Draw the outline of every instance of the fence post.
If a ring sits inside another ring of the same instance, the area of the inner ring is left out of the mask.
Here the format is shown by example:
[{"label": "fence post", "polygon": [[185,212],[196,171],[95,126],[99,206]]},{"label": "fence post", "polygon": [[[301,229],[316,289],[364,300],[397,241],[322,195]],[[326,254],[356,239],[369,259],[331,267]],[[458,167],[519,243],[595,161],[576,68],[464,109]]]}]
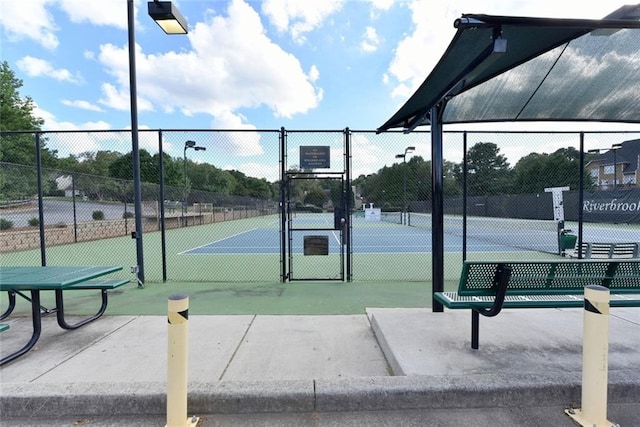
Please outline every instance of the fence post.
[{"label": "fence post", "polygon": [[189,303],[188,296],[177,294],[169,297],[168,304],[168,356],[167,361],[168,367],[167,374],[167,422],[166,427],[178,427],[197,426],[198,417],[187,418],[188,339],[188,311]]},{"label": "fence post", "polygon": [[566,413],[581,426],[615,426],[607,420],[608,357],[610,292],[608,288],[598,285],[590,285],[585,287],[584,294],[583,356],[582,381],[582,409],[567,409]]}]

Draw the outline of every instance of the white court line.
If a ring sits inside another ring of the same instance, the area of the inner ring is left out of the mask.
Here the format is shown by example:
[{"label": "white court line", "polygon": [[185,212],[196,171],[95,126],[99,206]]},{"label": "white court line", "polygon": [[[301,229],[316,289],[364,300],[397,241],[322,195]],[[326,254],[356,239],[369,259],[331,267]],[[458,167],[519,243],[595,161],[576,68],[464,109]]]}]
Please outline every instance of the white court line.
[{"label": "white court line", "polygon": [[225,237],[221,239],[214,241],[208,243],[197,247],[194,247],[182,252],[179,252],[178,255],[181,255],[191,251],[206,247],[210,245],[224,241],[250,232],[255,232],[253,231],[264,229],[263,227],[257,227],[252,229],[251,229]]}]

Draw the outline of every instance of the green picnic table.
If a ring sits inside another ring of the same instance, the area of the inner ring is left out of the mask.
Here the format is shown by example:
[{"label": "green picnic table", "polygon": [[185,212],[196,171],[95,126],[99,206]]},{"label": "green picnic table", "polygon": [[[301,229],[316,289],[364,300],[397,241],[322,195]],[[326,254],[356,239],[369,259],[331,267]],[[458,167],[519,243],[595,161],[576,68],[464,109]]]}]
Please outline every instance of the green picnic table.
[{"label": "green picnic table", "polygon": [[[65,329],[76,329],[100,317],[105,311],[107,307],[107,290],[129,283],[129,279],[106,279],[102,277],[121,270],[123,266],[8,266],[0,268],[0,291],[7,291],[9,296],[9,305],[0,317],[1,321],[13,312],[16,302],[16,294],[31,302],[31,311],[33,330],[31,337],[24,347],[0,359],[0,366],[13,360],[29,351],[37,342],[41,333],[42,315],[55,312],[59,326]],[[81,320],[76,323],[70,324],[65,320],[63,291],[73,289],[100,290],[102,298],[102,304],[97,313]],[[56,307],[52,310],[42,308],[40,301],[40,291],[51,291],[55,292]],[[22,292],[30,292],[30,297]]]}]

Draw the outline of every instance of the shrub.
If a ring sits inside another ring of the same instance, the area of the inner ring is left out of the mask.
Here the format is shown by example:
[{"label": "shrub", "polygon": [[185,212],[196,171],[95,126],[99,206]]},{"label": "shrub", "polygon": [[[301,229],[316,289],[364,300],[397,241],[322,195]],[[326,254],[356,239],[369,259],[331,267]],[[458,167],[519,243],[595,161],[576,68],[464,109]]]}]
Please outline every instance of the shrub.
[{"label": "shrub", "polygon": [[123,214],[123,219],[130,218],[134,217],[134,213],[130,211],[125,211]]},{"label": "shrub", "polygon": [[9,220],[2,218],[0,218],[0,230],[7,230],[13,228],[13,222]]},{"label": "shrub", "polygon": [[99,210],[95,211],[93,211],[92,216],[93,219],[96,220],[104,220],[104,212]]},{"label": "shrub", "polygon": [[36,227],[34,226],[39,226],[39,218],[35,217],[33,217],[28,220],[28,221],[29,226]]}]

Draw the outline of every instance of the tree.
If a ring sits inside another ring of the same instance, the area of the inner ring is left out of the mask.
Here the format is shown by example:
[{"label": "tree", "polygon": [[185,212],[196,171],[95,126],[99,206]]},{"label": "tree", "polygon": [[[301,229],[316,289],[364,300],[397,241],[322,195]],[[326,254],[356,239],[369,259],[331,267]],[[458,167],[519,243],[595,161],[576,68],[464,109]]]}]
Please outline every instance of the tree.
[{"label": "tree", "polygon": [[[467,154],[467,188],[469,196],[507,194],[511,192],[511,175],[508,163],[505,156],[499,154],[499,149],[495,143],[485,142],[480,142],[471,147]],[[457,178],[462,182],[461,170],[459,170],[460,176]]]},{"label": "tree", "polygon": [[[35,165],[35,139],[32,132],[40,131],[44,120],[35,116],[33,112],[35,106],[33,100],[29,97],[21,98],[19,90],[24,83],[15,77],[15,73],[11,70],[7,62],[3,61],[0,65],[0,130],[4,132],[17,132],[0,135],[0,161],[11,163],[27,165]],[[56,152],[47,149],[44,139],[40,139],[40,144],[43,167],[53,167],[56,160]]]},{"label": "tree", "polygon": [[[513,188],[515,193],[534,193],[543,192],[545,188],[554,187],[561,187],[568,186],[572,189],[579,189],[579,175],[580,165],[579,161],[580,157],[579,151],[572,147],[560,149],[549,155],[545,153],[541,154],[536,153],[532,153],[520,159],[513,169],[514,177]],[[589,174],[585,171],[584,178],[585,188],[593,188],[593,181]]]},{"label": "tree", "polygon": [[44,123],[43,118],[38,118],[33,115],[34,105],[33,100],[29,97],[22,99],[19,93],[19,89],[23,86],[23,82],[15,77],[15,73],[10,68],[7,62],[3,61],[0,65],[0,116],[2,119],[0,122],[0,130],[5,131],[39,131]]},{"label": "tree", "polygon": [[326,192],[319,188],[311,188],[307,193],[304,198],[304,204],[310,204],[315,206],[322,207],[329,199],[329,198]]},{"label": "tree", "polygon": [[[133,158],[132,151],[119,157],[109,165],[109,174],[111,177],[128,180],[133,180]],[[141,182],[158,183],[159,179],[156,163],[150,153],[144,149],[139,149],[140,167]]]}]

